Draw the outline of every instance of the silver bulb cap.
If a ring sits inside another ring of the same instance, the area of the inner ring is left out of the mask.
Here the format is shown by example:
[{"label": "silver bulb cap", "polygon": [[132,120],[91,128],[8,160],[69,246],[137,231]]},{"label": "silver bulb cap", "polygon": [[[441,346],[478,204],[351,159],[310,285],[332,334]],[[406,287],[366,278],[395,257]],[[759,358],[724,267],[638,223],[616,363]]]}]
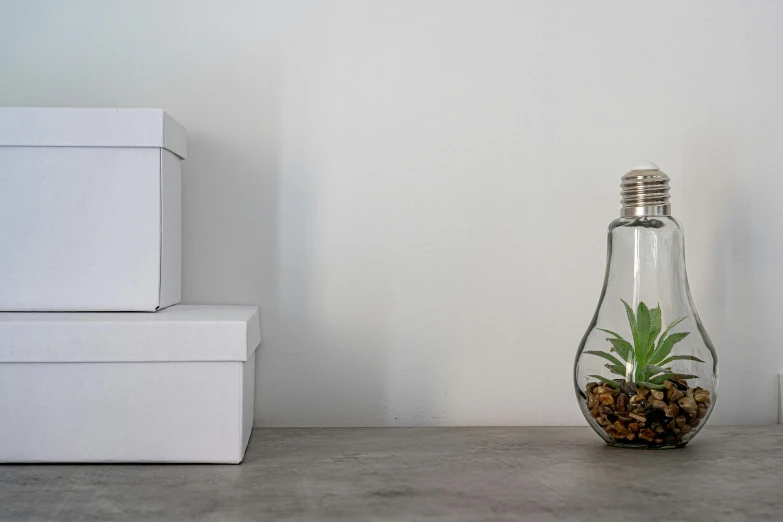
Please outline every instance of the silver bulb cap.
[{"label": "silver bulb cap", "polygon": [[652,216],[671,216],[671,210],[669,199],[669,184],[670,178],[653,163],[645,162],[636,166],[621,178],[621,217]]}]

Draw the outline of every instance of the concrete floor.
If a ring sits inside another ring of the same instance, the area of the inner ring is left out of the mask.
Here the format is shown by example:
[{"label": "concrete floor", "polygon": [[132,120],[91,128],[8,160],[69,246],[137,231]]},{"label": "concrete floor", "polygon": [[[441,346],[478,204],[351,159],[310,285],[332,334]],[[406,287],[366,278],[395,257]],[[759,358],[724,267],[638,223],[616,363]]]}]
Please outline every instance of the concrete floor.
[{"label": "concrete floor", "polygon": [[657,452],[607,447],[589,428],[419,428],[375,429],[265,429],[255,430],[243,465],[0,465],[0,520],[7,522],[21,520],[196,520],[200,521],[299,520],[576,521],[708,521],[783,520],[783,427],[724,428],[708,426],[687,448]]}]

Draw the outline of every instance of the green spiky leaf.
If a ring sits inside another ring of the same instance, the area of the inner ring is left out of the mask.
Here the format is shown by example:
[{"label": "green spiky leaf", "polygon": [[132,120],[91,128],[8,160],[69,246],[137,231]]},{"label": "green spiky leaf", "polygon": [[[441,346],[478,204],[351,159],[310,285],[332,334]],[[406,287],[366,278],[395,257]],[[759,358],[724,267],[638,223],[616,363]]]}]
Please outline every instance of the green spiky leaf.
[{"label": "green spiky leaf", "polygon": [[610,364],[605,364],[605,367],[611,371],[613,373],[622,377],[626,377],[626,369],[624,365]]},{"label": "green spiky leaf", "polygon": [[683,317],[681,317],[676,319],[671,323],[669,324],[664,332],[661,336],[659,342],[665,339],[670,331],[677,325],[681,322],[687,318],[687,316]]},{"label": "green spiky leaf", "polygon": [[656,308],[650,309],[651,324],[647,351],[648,349],[647,357],[651,356],[655,346],[655,341],[662,329],[662,322],[660,304]]},{"label": "green spiky leaf", "polygon": [[638,340],[637,339],[637,323],[634,314],[633,310],[627,302],[621,299],[626,311],[627,317],[630,327],[634,344],[637,344]]},{"label": "green spiky leaf", "polygon": [[650,364],[647,364],[642,371],[642,377],[646,380],[658,374],[664,374],[671,371],[669,369]]},{"label": "green spiky leaf", "polygon": [[649,382],[656,384],[662,384],[666,380],[678,380],[695,379],[699,377],[695,375],[673,373],[666,373],[649,379]]},{"label": "green spiky leaf", "polygon": [[614,336],[614,337],[618,339],[625,340],[622,336],[610,330],[600,328],[596,328],[599,330]]},{"label": "green spiky leaf", "polygon": [[676,360],[689,360],[703,363],[706,362],[697,357],[689,355],[678,355],[669,357],[660,363],[661,366],[666,365]]},{"label": "green spiky leaf", "polygon": [[664,390],[665,386],[661,384],[661,385],[649,382],[650,381],[642,381],[640,382],[633,382],[632,384],[638,388],[639,387],[645,387],[652,390]]},{"label": "green spiky leaf", "polygon": [[658,346],[655,350],[649,361],[650,364],[658,364],[666,358],[671,352],[675,344],[681,341],[690,334],[687,332],[680,332],[678,333],[674,333],[665,338],[660,341]]},{"label": "green spiky leaf", "polygon": [[621,366],[625,366],[622,362],[615,357],[609,353],[601,351],[585,351],[584,353],[595,355],[603,358],[609,361],[613,364]]},{"label": "green spiky leaf", "polygon": [[614,381],[598,375],[590,375],[588,376],[594,378],[611,387],[615,389],[616,389],[620,388],[618,383]]},{"label": "green spiky leaf", "polygon": [[635,350],[636,360],[641,362],[646,359],[651,327],[651,315],[649,310],[645,303],[640,301],[640,302],[637,308],[637,327],[635,343]]},{"label": "green spiky leaf", "polygon": [[632,345],[628,342],[624,340],[618,339],[607,339],[612,345],[613,349],[624,361],[628,361],[630,356],[633,354],[633,349]]}]

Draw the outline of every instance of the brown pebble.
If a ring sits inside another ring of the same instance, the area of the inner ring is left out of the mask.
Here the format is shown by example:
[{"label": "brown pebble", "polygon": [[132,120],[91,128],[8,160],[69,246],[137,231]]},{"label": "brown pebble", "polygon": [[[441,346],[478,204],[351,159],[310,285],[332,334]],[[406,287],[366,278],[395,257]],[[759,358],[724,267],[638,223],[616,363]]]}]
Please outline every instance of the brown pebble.
[{"label": "brown pebble", "polygon": [[649,396],[650,390],[649,389],[642,386],[639,386],[637,391],[638,391],[637,395],[643,395],[641,396],[646,397],[648,394]]},{"label": "brown pebble", "polygon": [[685,393],[687,397],[693,397],[694,391],[692,388],[688,388]]},{"label": "brown pebble", "polygon": [[692,427],[690,425],[686,424],[681,429],[681,433],[684,434],[690,433],[692,431]]},{"label": "brown pebble", "polygon": [[601,408],[604,413],[608,415],[612,415],[614,414],[614,410],[610,407],[606,406],[602,406],[602,408]]},{"label": "brown pebble", "polygon": [[667,391],[666,396],[669,401],[676,401],[683,397],[684,393],[675,387],[673,386]]},{"label": "brown pebble", "polygon": [[650,401],[653,408],[656,409],[662,409],[666,407],[666,403],[662,400],[654,399]]},{"label": "brown pebble", "polygon": [[690,420],[689,422],[691,426],[695,427],[699,425],[701,421],[701,419],[697,416],[693,416]]},{"label": "brown pebble", "polygon": [[659,390],[651,390],[651,394],[653,398],[659,400],[663,400],[664,398],[664,392]]},{"label": "brown pebble", "polygon": [[679,408],[676,403],[672,403],[663,408],[664,412],[667,417],[676,417],[679,412]]},{"label": "brown pebble", "polygon": [[591,411],[594,407],[596,402],[596,398],[593,394],[589,394],[587,400],[587,408]]},{"label": "brown pebble", "polygon": [[641,402],[645,400],[645,396],[640,394],[637,394],[630,398],[629,403],[634,404]]},{"label": "brown pebble", "polygon": [[589,394],[590,393],[599,385],[597,383],[593,382],[589,382],[586,386],[586,390]]},{"label": "brown pebble", "polygon": [[613,396],[609,393],[602,393],[598,395],[598,399],[601,403],[602,404],[606,405],[610,405],[614,404],[615,400]]},{"label": "brown pebble", "polygon": [[616,421],[612,426],[614,430],[621,438],[625,438],[631,433],[629,429],[620,422]]},{"label": "brown pebble", "polygon": [[598,417],[597,416],[596,420],[598,424],[605,427],[611,424],[611,423],[605,415],[602,415]]},{"label": "brown pebble", "polygon": [[639,438],[646,440],[649,442],[653,442],[655,438],[655,433],[651,430],[649,428],[645,428],[645,429],[640,430],[638,434]]},{"label": "brown pebble", "polygon": [[682,410],[689,414],[695,414],[697,411],[697,404],[693,398],[687,395],[679,399],[677,403]]},{"label": "brown pebble", "polygon": [[630,397],[631,396],[635,395],[637,393],[636,388],[636,386],[631,383],[627,381],[623,381],[620,385],[620,391]]},{"label": "brown pebble", "polygon": [[698,403],[709,403],[711,398],[707,395],[702,393],[697,393],[695,394],[694,395],[694,400]]},{"label": "brown pebble", "polygon": [[664,384],[664,386],[667,390],[674,386],[671,381],[667,380],[665,380],[663,384]]},{"label": "brown pebble", "polygon": [[698,409],[697,413],[698,417],[703,419],[707,414],[709,409],[706,405],[702,404],[698,405]]},{"label": "brown pebble", "polygon": [[634,419],[640,422],[646,422],[646,416],[635,413],[631,413],[628,415]]},{"label": "brown pebble", "polygon": [[686,417],[682,415],[678,415],[675,419],[675,423],[678,428],[682,428],[686,423]]},{"label": "brown pebble", "polygon": [[618,419],[619,420],[627,423],[633,420],[628,413],[622,412],[616,412],[616,415]]},{"label": "brown pebble", "polygon": [[663,444],[664,440],[665,439],[659,438],[655,438],[654,442],[657,444]]},{"label": "brown pebble", "polygon": [[628,428],[632,431],[635,432],[639,431],[639,423],[635,422],[633,422],[628,424]]},{"label": "brown pebble", "polygon": [[620,394],[617,398],[615,402],[615,410],[618,412],[623,412],[627,411],[628,397],[624,394]]}]

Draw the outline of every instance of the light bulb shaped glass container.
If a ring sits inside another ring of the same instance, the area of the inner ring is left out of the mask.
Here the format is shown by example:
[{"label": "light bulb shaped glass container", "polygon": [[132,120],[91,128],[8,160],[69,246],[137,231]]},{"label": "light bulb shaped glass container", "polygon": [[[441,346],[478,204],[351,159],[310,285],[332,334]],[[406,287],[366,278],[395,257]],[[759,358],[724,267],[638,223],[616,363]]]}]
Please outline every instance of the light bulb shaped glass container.
[{"label": "light bulb shaped glass container", "polygon": [[684,446],[703,428],[716,401],[718,378],[717,356],[709,337],[701,323],[690,293],[685,263],[683,226],[671,215],[669,201],[669,178],[652,163],[643,163],[622,177],[622,216],[609,224],[606,273],[603,288],[596,311],[578,349],[574,368],[575,388],[580,408],[591,426],[609,445],[636,448],[664,449]]}]

